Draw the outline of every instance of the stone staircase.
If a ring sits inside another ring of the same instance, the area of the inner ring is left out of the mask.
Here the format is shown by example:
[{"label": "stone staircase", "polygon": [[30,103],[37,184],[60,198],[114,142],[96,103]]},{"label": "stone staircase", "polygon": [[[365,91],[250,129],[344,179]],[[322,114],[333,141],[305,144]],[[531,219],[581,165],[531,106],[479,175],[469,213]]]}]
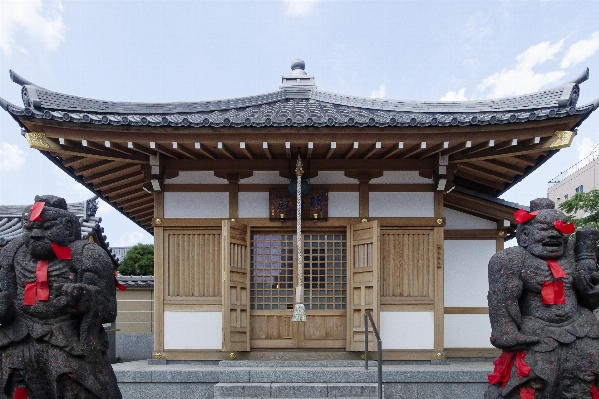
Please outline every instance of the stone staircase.
[{"label": "stone staircase", "polygon": [[217,383],[214,388],[214,398],[360,398],[377,398],[378,387],[376,369],[376,362],[369,362],[369,371],[364,370],[364,361],[277,361],[273,362],[253,361],[222,361],[218,366],[239,371],[247,371],[247,380],[244,372],[237,375],[245,381],[230,381]]}]

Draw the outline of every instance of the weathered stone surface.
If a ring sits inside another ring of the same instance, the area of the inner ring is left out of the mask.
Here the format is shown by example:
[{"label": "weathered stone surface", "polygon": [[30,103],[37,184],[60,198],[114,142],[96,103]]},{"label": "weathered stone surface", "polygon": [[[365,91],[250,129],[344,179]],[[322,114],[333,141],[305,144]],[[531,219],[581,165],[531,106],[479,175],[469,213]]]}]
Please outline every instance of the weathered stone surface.
[{"label": "weathered stone surface", "polygon": [[599,232],[591,228],[579,229],[575,238],[570,239],[565,215],[561,211],[554,209],[554,203],[550,199],[543,198],[531,201],[530,212],[520,211],[520,221],[517,230],[518,247],[508,248],[494,255],[489,262],[489,312],[492,328],[491,343],[504,351],[496,362],[494,372],[489,375],[489,386],[484,396],[488,399],[523,397],[564,398],[590,398],[597,388],[599,371],[599,322],[591,312],[599,306],[599,278],[595,253]]},{"label": "weathered stone surface", "polygon": [[12,398],[16,392],[27,390],[29,398],[121,398],[115,375],[107,357],[108,339],[102,324],[115,322],[116,314],[115,282],[112,263],[107,253],[95,244],[81,239],[81,229],[78,218],[68,210],[64,198],[47,195],[35,197],[36,205],[23,209],[23,237],[11,241],[0,254],[0,350],[2,357],[2,374],[0,390]]}]

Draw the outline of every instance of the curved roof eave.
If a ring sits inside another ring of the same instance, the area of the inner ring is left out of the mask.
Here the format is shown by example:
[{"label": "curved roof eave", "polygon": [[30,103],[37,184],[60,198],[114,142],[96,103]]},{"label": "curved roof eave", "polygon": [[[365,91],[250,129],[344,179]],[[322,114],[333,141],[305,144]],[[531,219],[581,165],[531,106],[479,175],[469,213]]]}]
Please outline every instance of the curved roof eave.
[{"label": "curved roof eave", "polygon": [[507,98],[458,102],[424,101],[408,101],[376,99],[331,93],[311,87],[284,87],[274,92],[253,96],[215,101],[159,103],[112,102],[79,97],[50,91],[34,84],[11,71],[13,81],[22,86],[23,108],[15,106],[2,100],[0,105],[14,116],[24,116],[85,124],[199,127],[290,126],[353,126],[358,127],[379,126],[458,126],[516,123],[579,114],[588,114],[597,108],[596,102],[578,107],[579,84],[588,79],[588,67],[581,75],[571,81],[547,90]]}]

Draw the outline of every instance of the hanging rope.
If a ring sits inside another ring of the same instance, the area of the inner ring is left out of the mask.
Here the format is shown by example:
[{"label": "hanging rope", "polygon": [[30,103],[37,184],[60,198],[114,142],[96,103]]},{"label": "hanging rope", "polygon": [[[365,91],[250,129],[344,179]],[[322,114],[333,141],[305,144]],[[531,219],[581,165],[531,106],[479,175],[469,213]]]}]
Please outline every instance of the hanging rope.
[{"label": "hanging rope", "polygon": [[301,222],[302,200],[302,176],[304,172],[302,168],[302,164],[300,154],[298,150],[298,157],[295,171],[297,178],[297,230],[296,232],[297,236],[298,282],[296,289],[296,301],[292,318],[292,322],[306,322],[306,317],[305,308],[303,302],[303,274],[302,247]]}]

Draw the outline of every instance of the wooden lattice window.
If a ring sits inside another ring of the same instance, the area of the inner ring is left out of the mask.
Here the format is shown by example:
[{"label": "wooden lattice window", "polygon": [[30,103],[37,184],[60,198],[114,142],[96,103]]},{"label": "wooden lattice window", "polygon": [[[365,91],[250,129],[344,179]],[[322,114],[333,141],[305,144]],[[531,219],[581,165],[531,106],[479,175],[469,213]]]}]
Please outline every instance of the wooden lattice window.
[{"label": "wooden lattice window", "polygon": [[329,309],[346,309],[347,271],[347,238],[345,234],[304,234],[304,241],[304,300],[306,309],[318,310]]},{"label": "wooden lattice window", "polygon": [[261,310],[286,310],[288,304],[294,304],[294,236],[287,234],[251,234],[250,239],[250,260],[251,264],[250,287],[250,309]]}]

